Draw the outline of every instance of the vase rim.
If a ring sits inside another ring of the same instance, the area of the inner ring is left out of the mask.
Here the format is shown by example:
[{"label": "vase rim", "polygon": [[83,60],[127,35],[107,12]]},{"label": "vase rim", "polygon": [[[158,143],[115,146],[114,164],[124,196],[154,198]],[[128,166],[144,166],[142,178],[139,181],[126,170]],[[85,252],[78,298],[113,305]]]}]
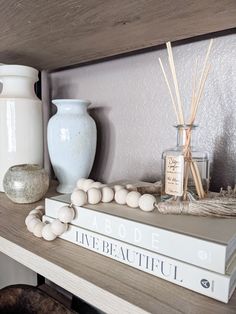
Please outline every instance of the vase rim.
[{"label": "vase rim", "polygon": [[92,102],[86,99],[54,99],[53,98],[52,103],[56,105],[61,104],[73,103],[82,104],[86,104],[88,107],[91,103]]},{"label": "vase rim", "polygon": [[30,66],[13,64],[0,64],[0,76],[20,76],[31,77],[38,80],[38,70]]}]

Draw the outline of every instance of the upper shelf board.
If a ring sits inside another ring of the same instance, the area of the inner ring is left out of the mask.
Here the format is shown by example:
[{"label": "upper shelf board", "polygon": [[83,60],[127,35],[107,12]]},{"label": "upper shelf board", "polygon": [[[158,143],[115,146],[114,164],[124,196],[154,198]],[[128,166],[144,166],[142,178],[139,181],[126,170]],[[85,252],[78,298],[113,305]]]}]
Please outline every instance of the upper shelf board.
[{"label": "upper shelf board", "polygon": [[162,44],[167,41],[174,41],[208,33],[234,28],[236,24],[236,0],[230,0],[120,0],[39,0],[10,0],[1,2],[0,21],[0,63],[22,64],[33,66],[39,69],[47,69],[51,70],[95,60]]}]

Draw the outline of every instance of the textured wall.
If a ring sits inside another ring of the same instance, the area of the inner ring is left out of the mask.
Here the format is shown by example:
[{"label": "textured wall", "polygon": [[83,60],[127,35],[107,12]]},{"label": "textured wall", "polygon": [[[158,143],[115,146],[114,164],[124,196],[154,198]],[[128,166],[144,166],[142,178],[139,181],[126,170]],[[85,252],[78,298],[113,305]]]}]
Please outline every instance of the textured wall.
[{"label": "textured wall", "polygon": [[[93,103],[90,109],[90,113],[96,121],[98,130],[98,144],[96,158],[91,177],[108,182],[125,178],[132,179],[157,180],[161,174],[161,155],[162,151],[175,145],[176,138],[173,126],[176,122],[169,95],[162,76],[158,62],[159,56],[167,66],[167,54],[166,49],[155,51],[54,73],[51,74],[52,86],[52,98],[81,98],[90,99]],[[212,161],[212,189],[218,189],[221,185],[234,184],[236,180],[236,59],[236,34],[215,38],[211,59],[211,70],[200,106],[197,118],[199,126],[197,134],[197,144],[204,150],[208,150]],[[209,41],[204,40],[176,46],[173,50],[182,98],[186,111],[190,103],[192,73],[194,61],[198,58],[198,63],[202,64]]]}]

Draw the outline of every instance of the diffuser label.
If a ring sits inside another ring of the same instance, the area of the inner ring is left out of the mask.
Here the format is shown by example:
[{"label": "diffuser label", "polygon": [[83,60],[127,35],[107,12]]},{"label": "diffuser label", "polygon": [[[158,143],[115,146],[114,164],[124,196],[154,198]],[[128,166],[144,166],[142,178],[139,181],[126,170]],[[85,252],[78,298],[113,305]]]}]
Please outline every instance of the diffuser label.
[{"label": "diffuser label", "polygon": [[183,189],[184,169],[184,157],[182,156],[168,156],[166,157],[165,178],[165,193],[171,195],[178,196],[182,196],[183,194]]}]

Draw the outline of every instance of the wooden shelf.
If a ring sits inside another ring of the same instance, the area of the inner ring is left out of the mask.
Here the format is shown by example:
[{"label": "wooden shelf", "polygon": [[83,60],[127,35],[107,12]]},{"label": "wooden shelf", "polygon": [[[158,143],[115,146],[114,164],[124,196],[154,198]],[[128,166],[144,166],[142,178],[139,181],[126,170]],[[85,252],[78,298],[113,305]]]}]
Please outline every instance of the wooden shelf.
[{"label": "wooden shelf", "polygon": [[[39,204],[21,205],[14,204],[5,197],[4,193],[0,193],[0,251],[45,277],[82,299],[107,313],[163,313],[167,314],[186,313],[202,313],[227,314],[236,312],[236,292],[227,305],[162,280],[150,275],[80,247],[59,239],[52,242],[48,242],[34,237],[27,230],[24,223],[25,218],[30,209]],[[49,194],[54,194],[52,189]]]},{"label": "wooden shelf", "polygon": [[39,1],[33,0],[9,0],[1,2],[0,23],[0,61],[4,63],[21,64],[33,66],[39,69],[56,69],[62,67],[69,66],[120,54],[148,47],[159,45],[169,40],[174,41],[208,33],[229,29],[236,26],[236,0],[177,0],[156,0],[150,1],[128,0],[91,0],[87,1],[69,0],[43,0]]}]

